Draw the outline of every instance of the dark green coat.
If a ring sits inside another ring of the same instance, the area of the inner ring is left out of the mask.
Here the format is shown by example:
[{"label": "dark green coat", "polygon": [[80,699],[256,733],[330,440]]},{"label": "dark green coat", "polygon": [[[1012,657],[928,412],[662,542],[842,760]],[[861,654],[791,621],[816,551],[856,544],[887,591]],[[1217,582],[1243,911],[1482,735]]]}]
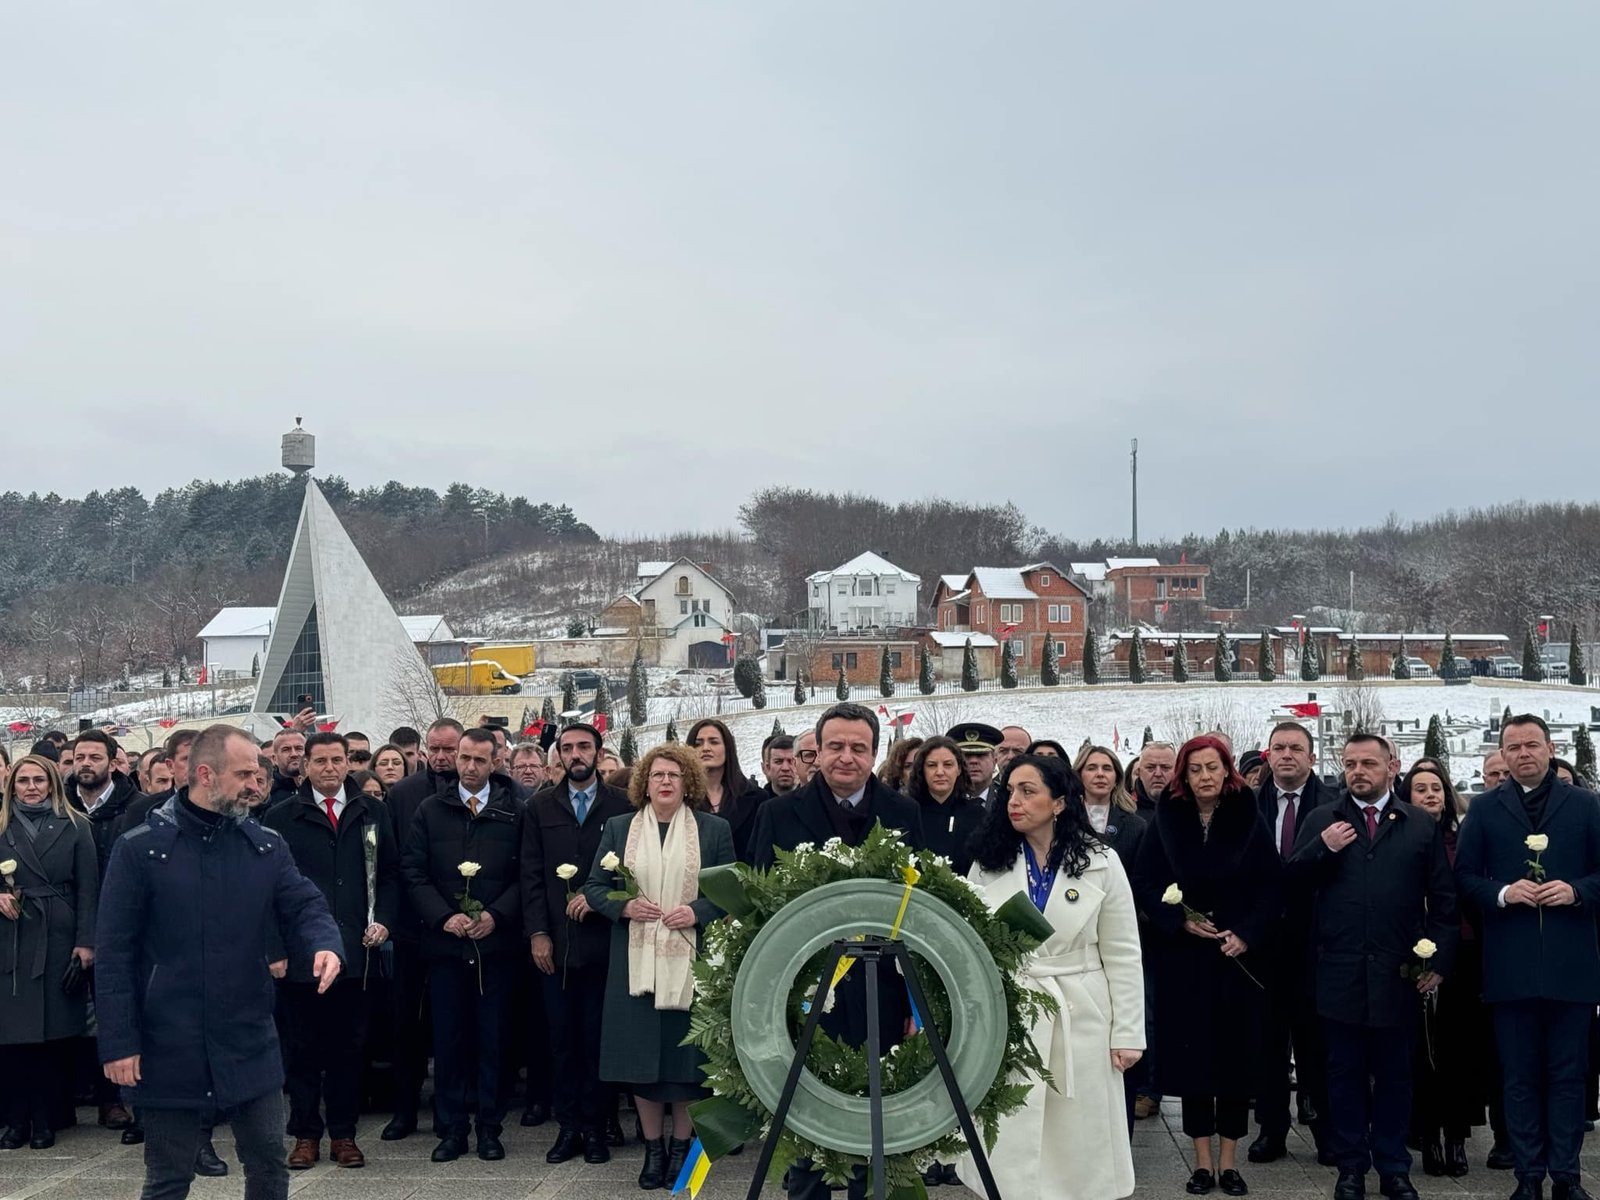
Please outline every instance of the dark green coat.
[{"label": "dark green coat", "polygon": [[[702,1084],[704,1056],[698,1048],[680,1045],[688,1032],[689,1011],[657,1011],[653,995],[634,997],[628,994],[628,922],[621,914],[623,903],[605,897],[617,884],[617,878],[598,864],[610,852],[623,856],[634,812],[608,819],[583,892],[591,908],[612,922],[609,969],[602,1020],[600,1076],[603,1080],[627,1083],[672,1082]],[[702,869],[736,861],[731,828],[723,818],[704,812],[692,811],[698,830]],[[698,916],[697,943],[708,923],[723,916],[723,911],[701,895],[691,906]]]},{"label": "dark green coat", "polygon": [[72,818],[51,814],[39,823],[36,839],[29,839],[16,816],[0,837],[0,860],[16,860],[15,884],[23,894],[28,919],[15,921],[0,919],[0,1045],[30,1044],[85,1035],[87,1022],[88,988],[83,988],[71,997],[60,986],[75,946],[94,950],[99,878],[98,861],[90,822],[75,810]]}]

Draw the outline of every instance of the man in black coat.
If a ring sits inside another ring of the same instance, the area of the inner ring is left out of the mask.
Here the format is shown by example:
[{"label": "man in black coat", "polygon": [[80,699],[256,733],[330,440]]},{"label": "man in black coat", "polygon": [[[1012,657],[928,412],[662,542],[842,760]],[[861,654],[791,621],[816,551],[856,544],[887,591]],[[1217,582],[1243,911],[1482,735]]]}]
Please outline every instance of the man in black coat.
[{"label": "man in black coat", "polygon": [[[528,804],[522,844],[522,916],[536,966],[542,975],[550,1045],[554,1064],[553,1106],[561,1131],[546,1157],[549,1163],[565,1162],[581,1153],[589,1163],[608,1162],[607,1122],[614,1108],[615,1089],[599,1078],[601,1021],[609,963],[611,923],[590,910],[581,890],[589,875],[607,819],[633,811],[627,794],[600,782],[596,769],[602,736],[590,725],[576,724],[561,730],[554,749],[565,769],[564,781],[535,794]],[[568,864],[577,870],[565,880],[558,871]]]},{"label": "man in black coat", "polygon": [[146,1128],[144,1196],[183,1197],[193,1179],[198,1148],[211,1117],[231,1121],[251,1198],[284,1200],[289,1177],[283,1157],[283,1063],[272,1016],[273,994],[267,969],[269,928],[280,927],[325,991],[341,974],[342,939],[320,891],[300,874],[279,834],[263,829],[249,814],[260,801],[256,742],[236,728],[216,724],[200,734],[193,744],[194,773],[187,790],[115,843],[101,896],[97,941],[97,1011],[100,1053],[108,1079],[132,1092]]},{"label": "man in black coat", "polygon": [[305,780],[299,792],[268,810],[261,823],[281,834],[302,874],[321,890],[340,929],[349,973],[324,994],[316,991],[309,959],[273,948],[270,969],[279,982],[278,1023],[284,1046],[290,1107],[288,1133],[296,1140],[288,1158],[290,1169],[309,1169],[319,1158],[324,1128],[330,1137],[330,1160],[340,1167],[361,1167],[365,1160],[354,1139],[361,1107],[366,1031],[366,976],[372,948],[387,940],[399,902],[398,851],[387,809],[348,781],[347,742],[338,732],[317,732],[305,741]]},{"label": "man in black coat", "polygon": [[1588,1027],[1600,997],[1600,954],[1596,916],[1600,909],[1600,796],[1562,782],[1550,766],[1554,751],[1545,721],[1527,714],[1510,719],[1500,730],[1501,751],[1512,778],[1474,800],[1470,817],[1462,825],[1455,864],[1464,897],[1483,915],[1483,998],[1492,1008],[1504,1079],[1505,1119],[1519,1181],[1513,1200],[1540,1200],[1545,1174],[1553,1179],[1553,1200],[1588,1200],[1580,1179]]},{"label": "man in black coat", "polygon": [[[1309,1124],[1321,1163],[1334,1165],[1324,1135],[1326,1053],[1312,992],[1311,903],[1307,893],[1288,890],[1278,932],[1263,962],[1268,998],[1265,1042],[1273,1061],[1255,1107],[1260,1134],[1248,1150],[1249,1160],[1263,1164],[1285,1156],[1291,1120],[1289,1089],[1291,1047],[1298,1083],[1298,1104],[1303,1122]],[[1338,800],[1337,793],[1316,778],[1313,736],[1302,724],[1283,721],[1272,730],[1264,756],[1269,772],[1257,795],[1261,817],[1282,862],[1293,857],[1298,827],[1312,811]]]},{"label": "man in black coat", "polygon": [[267,803],[268,809],[296,796],[305,777],[305,758],[307,751],[307,737],[301,728],[291,726],[278,730],[273,736],[270,753],[273,764],[271,787]]},{"label": "man in black coat", "polygon": [[[1310,890],[1316,1002],[1328,1051],[1326,1138],[1339,1170],[1334,1200],[1357,1200],[1365,1194],[1365,1174],[1376,1165],[1383,1195],[1394,1200],[1415,1200],[1406,1141],[1412,1100],[1412,1050],[1422,996],[1432,991],[1449,970],[1459,933],[1455,886],[1440,827],[1429,815],[1392,797],[1387,744],[1374,734],[1357,733],[1348,740],[1342,754],[1347,794],[1335,803],[1315,808],[1302,819],[1289,867],[1292,886]],[[1424,937],[1434,944],[1431,957],[1416,952]]]},{"label": "man in black coat", "polygon": [[[421,950],[421,922],[403,881],[396,921],[391,928],[393,972],[390,989],[392,1004],[395,1113],[380,1135],[383,1141],[401,1140],[416,1131],[421,1092],[427,1073],[430,1022],[427,1012],[426,969]],[[425,736],[425,762],[421,768],[396,782],[385,795],[398,845],[404,850],[412,823],[424,800],[457,784],[456,758],[463,725],[452,718],[441,718],[429,726]]]},{"label": "man in black coat", "polygon": [[[520,855],[525,813],[508,776],[493,772],[495,740],[486,729],[464,730],[457,753],[458,782],[423,801],[408,831],[402,854],[402,872],[421,925],[421,949],[427,968],[435,1054],[436,1107],[443,1134],[432,1156],[435,1162],[453,1161],[467,1150],[469,1088],[476,1094],[477,1157],[489,1162],[505,1157],[501,1135],[507,1094],[501,1080],[518,965],[523,948]],[[467,1078],[475,1049],[475,1081]]]},{"label": "man in black coat", "polygon": [[[865,706],[846,702],[827,708],[816,724],[817,753],[816,772],[809,783],[790,793],[776,796],[760,806],[749,844],[752,863],[759,870],[773,867],[776,849],[790,851],[804,842],[820,847],[835,837],[852,846],[860,845],[875,824],[902,831],[904,844],[917,851],[924,847],[920,809],[915,802],[882,784],[872,773],[878,751],[879,727],[875,712]],[[823,1016],[820,1026],[830,1035],[858,1046],[864,1044],[868,1033],[864,969],[852,970],[839,985],[834,1011]],[[906,1037],[910,1013],[904,987],[880,987],[879,1020],[885,1054]],[[796,1200],[827,1200],[830,1192],[823,1175],[798,1161],[787,1176],[788,1195]],[[866,1196],[864,1172],[849,1183],[850,1200]]]},{"label": "man in black coat", "polygon": [[1170,742],[1151,742],[1142,747],[1136,768],[1135,797],[1137,810],[1148,822],[1156,807],[1157,799],[1171,781],[1176,766],[1176,749]]}]

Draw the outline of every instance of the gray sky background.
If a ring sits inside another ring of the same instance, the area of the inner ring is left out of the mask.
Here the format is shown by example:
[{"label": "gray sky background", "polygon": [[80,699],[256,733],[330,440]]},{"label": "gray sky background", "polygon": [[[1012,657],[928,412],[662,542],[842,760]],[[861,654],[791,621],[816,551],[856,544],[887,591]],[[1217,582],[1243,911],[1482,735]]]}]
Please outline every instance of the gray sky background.
[{"label": "gray sky background", "polygon": [[275,469],[278,437],[301,414],[319,438],[320,472],[441,487],[453,478],[566,503],[608,533],[732,525],[739,502],[764,483],[1018,503],[1035,523],[1084,538],[1127,530],[1127,437],[1141,438],[1142,530],[1153,534],[1241,525],[1350,525],[1520,498],[1594,498],[1588,471],[1600,446],[1598,7],[1590,3],[1239,4],[653,3],[86,4],[50,0],[0,14],[0,390],[8,451],[0,488],[81,494],[98,485],[164,486]]}]

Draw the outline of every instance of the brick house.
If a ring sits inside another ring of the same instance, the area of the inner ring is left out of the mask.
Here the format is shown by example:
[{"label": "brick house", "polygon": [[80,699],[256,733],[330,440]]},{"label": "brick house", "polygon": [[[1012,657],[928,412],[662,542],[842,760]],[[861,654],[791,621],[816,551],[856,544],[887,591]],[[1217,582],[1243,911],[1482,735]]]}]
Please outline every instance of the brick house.
[{"label": "brick house", "polygon": [[1212,608],[1207,592],[1211,568],[1206,565],[1189,563],[1182,555],[1178,564],[1163,564],[1154,558],[1111,558],[1102,563],[1070,563],[1072,577],[1085,587],[1108,625],[1136,625],[1183,630],[1199,623],[1224,622],[1232,619],[1233,611]]},{"label": "brick house", "polygon": [[[891,678],[900,684],[915,684],[918,674],[917,641],[900,639],[885,642],[853,637],[845,638],[823,638],[803,643],[805,662],[805,679],[820,689],[831,687],[837,679],[840,669],[844,670],[847,681],[853,686],[872,687],[874,696],[879,681],[883,654],[889,654]],[[796,657],[789,655],[786,659],[786,673],[792,677]]]},{"label": "brick house", "polygon": [[1020,668],[1036,668],[1042,663],[1046,640],[1054,640],[1059,658],[1065,663],[1080,659],[1086,632],[1089,594],[1084,587],[1051,563],[1039,562],[1019,568],[975,567],[964,575],[943,575],[936,586],[932,602],[937,630],[944,633],[983,633],[1000,640],[1010,640]]}]

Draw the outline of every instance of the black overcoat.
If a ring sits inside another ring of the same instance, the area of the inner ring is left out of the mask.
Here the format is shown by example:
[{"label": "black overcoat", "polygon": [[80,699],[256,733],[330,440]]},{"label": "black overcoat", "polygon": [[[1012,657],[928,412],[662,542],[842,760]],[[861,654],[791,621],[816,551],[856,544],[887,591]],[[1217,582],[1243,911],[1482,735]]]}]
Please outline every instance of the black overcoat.
[{"label": "black overcoat", "polygon": [[27,919],[0,920],[0,1045],[33,1044],[85,1034],[89,999],[85,987],[69,997],[60,985],[75,946],[94,950],[99,874],[90,822],[75,809],[70,817],[50,813],[39,822],[33,839],[21,827],[21,818],[13,814],[10,824],[0,835],[0,860],[16,861],[15,886],[22,894]]},{"label": "black overcoat", "polygon": [[[627,793],[602,783],[597,784],[595,798],[581,827],[578,823],[566,781],[540,790],[527,802],[522,844],[522,918],[527,938],[543,932],[552,938],[557,978],[564,963],[568,968],[605,964],[609,956],[610,923],[594,911],[577,923],[566,918],[567,893],[583,891],[607,821],[633,811]],[[562,881],[556,871],[565,863],[578,868],[571,881]]]},{"label": "black overcoat", "polygon": [[[527,955],[520,890],[524,807],[514,794],[509,777],[497,773],[491,776],[489,799],[475,818],[468,810],[454,781],[422,803],[409,829],[401,857],[402,876],[422,925],[421,948],[427,958],[475,961],[476,956]],[[494,918],[494,931],[477,941],[445,932],[443,926],[460,908],[469,885],[458,869],[463,862],[476,862],[481,870],[470,880],[470,893]]]}]

